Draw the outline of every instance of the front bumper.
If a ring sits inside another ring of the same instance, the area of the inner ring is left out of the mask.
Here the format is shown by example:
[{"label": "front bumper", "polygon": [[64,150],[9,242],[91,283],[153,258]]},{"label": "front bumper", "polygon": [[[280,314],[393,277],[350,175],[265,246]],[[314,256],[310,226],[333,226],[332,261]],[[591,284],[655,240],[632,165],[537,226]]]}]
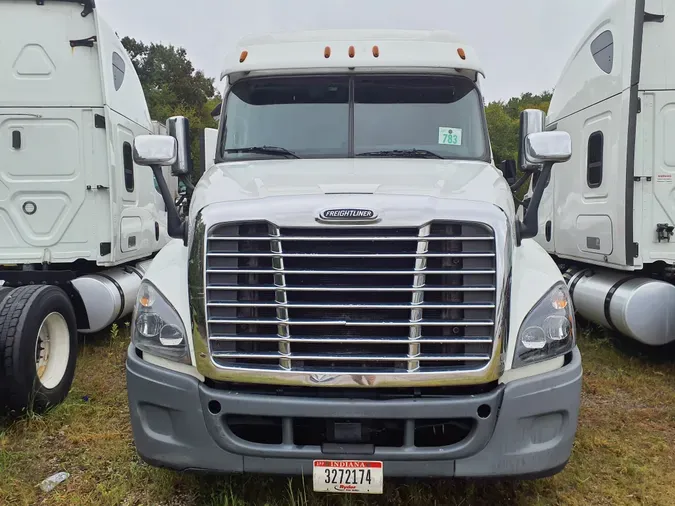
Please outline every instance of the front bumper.
[{"label": "front bumper", "polygon": [[[128,352],[127,363],[128,394],[134,438],[140,457],[153,465],[175,469],[221,473],[257,473],[290,475],[311,474],[313,459],[379,460],[384,462],[385,477],[500,477],[533,478],[549,476],[563,470],[570,456],[577,426],[581,388],[582,369],[580,352],[575,348],[570,363],[556,371],[503,385],[488,393],[473,395],[383,400],[265,395],[209,388],[195,378],[152,365],[142,360],[131,345]],[[228,415],[273,417],[288,420],[292,418],[397,420],[409,427],[417,420],[453,418],[473,421],[473,428],[463,439],[448,446],[417,448],[408,429],[402,447],[331,445],[315,446],[294,444],[291,422],[283,427],[283,440],[277,444],[265,444],[248,441],[236,436],[225,421]]]}]

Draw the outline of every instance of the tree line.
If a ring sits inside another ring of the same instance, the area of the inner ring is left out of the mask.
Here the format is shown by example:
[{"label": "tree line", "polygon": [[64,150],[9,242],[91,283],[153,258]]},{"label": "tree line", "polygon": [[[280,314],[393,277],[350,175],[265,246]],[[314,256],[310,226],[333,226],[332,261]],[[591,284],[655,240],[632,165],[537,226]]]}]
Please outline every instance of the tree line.
[{"label": "tree line", "polygon": [[[214,79],[205,76],[203,72],[195,69],[188,57],[185,49],[173,46],[153,43],[147,44],[126,36],[122,42],[128,53],[140,78],[152,118],[163,123],[169,116],[182,115],[189,119],[191,127],[193,164],[195,172],[200,165],[199,137],[204,128],[215,128],[217,124],[210,114],[222,99],[214,85]],[[552,95],[549,91],[538,94],[526,93],[506,101],[493,101],[486,106],[486,115],[495,161],[498,165],[502,160],[511,159],[516,160],[518,153],[519,121],[520,112],[528,108],[542,109],[547,113]]]}]

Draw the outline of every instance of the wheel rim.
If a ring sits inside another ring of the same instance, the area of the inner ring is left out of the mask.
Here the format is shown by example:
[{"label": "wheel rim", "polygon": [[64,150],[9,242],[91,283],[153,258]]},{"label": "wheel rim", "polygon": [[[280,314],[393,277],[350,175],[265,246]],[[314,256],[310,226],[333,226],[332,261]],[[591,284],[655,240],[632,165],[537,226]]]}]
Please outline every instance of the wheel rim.
[{"label": "wheel rim", "polygon": [[70,352],[70,334],[66,320],[60,313],[54,312],[45,317],[40,326],[36,342],[35,353],[35,362],[38,379],[45,388],[52,389],[60,384],[67,370]]}]

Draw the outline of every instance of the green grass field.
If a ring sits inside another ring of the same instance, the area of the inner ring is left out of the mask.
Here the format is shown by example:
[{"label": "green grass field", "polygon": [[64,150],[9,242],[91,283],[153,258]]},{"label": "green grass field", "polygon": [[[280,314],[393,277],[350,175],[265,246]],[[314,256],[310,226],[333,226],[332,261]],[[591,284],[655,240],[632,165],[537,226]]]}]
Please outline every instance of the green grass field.
[{"label": "green grass field", "polygon": [[[124,329],[114,328],[110,336],[89,337],[81,348],[75,384],[67,401],[43,416],[30,415],[14,422],[0,422],[0,505],[195,505],[218,506],[245,505],[324,505],[391,504],[471,506],[476,505],[675,505],[675,350],[661,350],[650,355],[623,342],[601,336],[601,332],[582,332],[579,339],[585,368],[582,415],[572,460],[564,472],[550,479],[531,482],[479,482],[458,480],[427,482],[390,482],[385,484],[385,495],[371,499],[355,496],[314,495],[304,481],[255,476],[233,477],[207,477],[181,474],[153,468],[141,462],[136,453],[132,442],[125,388],[124,359],[128,337]],[[37,486],[41,480],[59,471],[68,471],[72,476],[50,493],[44,494]]]}]

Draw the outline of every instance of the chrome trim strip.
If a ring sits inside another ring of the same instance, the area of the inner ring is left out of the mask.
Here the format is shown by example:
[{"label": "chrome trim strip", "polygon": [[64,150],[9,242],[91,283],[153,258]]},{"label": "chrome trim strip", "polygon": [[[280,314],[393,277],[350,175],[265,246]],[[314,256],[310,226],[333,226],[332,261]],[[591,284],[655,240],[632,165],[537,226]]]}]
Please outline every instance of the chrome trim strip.
[{"label": "chrome trim strip", "polygon": [[[424,303],[424,291],[416,290],[412,292],[412,300],[411,305],[415,307],[411,308],[410,323],[416,325],[411,325],[409,336],[410,341],[408,353],[408,372],[415,372],[419,370],[420,366],[420,361],[413,358],[421,356],[421,347],[418,341],[422,336],[422,326],[418,324],[421,323],[423,318],[423,310],[420,306]],[[417,289],[423,287],[426,283],[427,258],[420,257],[415,260],[415,271],[420,273],[415,274],[413,280],[413,288]],[[419,237],[416,254],[425,254],[428,252],[429,244],[428,240],[424,240],[431,234],[431,224],[420,228]]]},{"label": "chrome trim strip", "polygon": [[[291,343],[286,339],[290,337],[290,332],[287,294],[285,289],[286,285],[284,264],[284,260],[282,256],[282,243],[278,240],[270,240],[272,253],[277,255],[272,258],[272,262],[275,273],[274,276],[274,282],[277,289],[275,293],[276,310],[277,318],[279,322],[277,326],[279,339],[279,353],[283,356],[279,358],[279,364],[282,369],[291,370],[291,360],[287,357],[291,355]],[[280,237],[280,228],[269,223],[269,231],[272,238]]]}]

